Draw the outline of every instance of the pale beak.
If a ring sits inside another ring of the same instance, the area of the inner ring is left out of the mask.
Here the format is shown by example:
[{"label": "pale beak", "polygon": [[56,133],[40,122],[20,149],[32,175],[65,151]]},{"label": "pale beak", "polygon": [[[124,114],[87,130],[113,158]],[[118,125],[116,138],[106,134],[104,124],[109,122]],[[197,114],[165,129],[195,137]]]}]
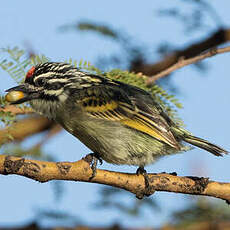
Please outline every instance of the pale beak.
[{"label": "pale beak", "polygon": [[35,99],[39,98],[39,93],[37,92],[32,91],[28,89],[28,87],[24,84],[17,86],[6,90],[6,92],[8,92],[5,97],[8,102],[10,102],[10,104],[18,104],[29,101],[33,99]]}]

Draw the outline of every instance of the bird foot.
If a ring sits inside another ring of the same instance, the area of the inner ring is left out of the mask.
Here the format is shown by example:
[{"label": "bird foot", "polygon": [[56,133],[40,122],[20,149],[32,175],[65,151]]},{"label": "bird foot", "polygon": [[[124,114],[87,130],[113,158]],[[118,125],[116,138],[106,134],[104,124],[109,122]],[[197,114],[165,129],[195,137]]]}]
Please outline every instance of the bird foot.
[{"label": "bird foot", "polygon": [[149,196],[153,194],[154,192],[150,186],[150,182],[149,177],[147,171],[143,168],[145,167],[139,167],[136,172],[137,175],[143,175],[145,182],[145,189],[142,191],[137,193],[136,196],[139,199],[141,199],[145,196]]},{"label": "bird foot", "polygon": [[88,179],[91,180],[96,176],[97,164],[99,160],[101,166],[103,162],[98,153],[90,153],[92,154],[88,154],[86,157],[82,158],[87,162],[88,162],[92,170],[92,174],[90,178]]}]

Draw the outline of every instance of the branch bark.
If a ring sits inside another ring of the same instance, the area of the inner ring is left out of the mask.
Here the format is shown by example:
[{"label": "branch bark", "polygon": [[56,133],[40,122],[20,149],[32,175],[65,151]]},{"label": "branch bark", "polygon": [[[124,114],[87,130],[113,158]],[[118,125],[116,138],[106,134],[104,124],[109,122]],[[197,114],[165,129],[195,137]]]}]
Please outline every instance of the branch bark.
[{"label": "branch bark", "polygon": [[225,200],[229,205],[230,201],[230,183],[223,183],[211,181],[207,178],[189,177],[180,177],[173,174],[159,173],[161,174],[148,174],[150,186],[147,193],[146,193],[144,176],[140,175],[102,170],[98,169],[95,177],[91,179],[92,174],[92,170],[90,166],[90,157],[89,155],[85,158],[76,162],[49,162],[34,160],[27,160],[22,158],[4,155],[0,155],[0,174],[4,175],[13,174],[24,176],[40,182],[46,182],[52,180],[59,180],[80,181],[103,184],[112,186],[123,189],[135,194],[138,198],[142,198],[145,195],[149,196],[156,191],[163,191],[196,195],[211,196]]}]

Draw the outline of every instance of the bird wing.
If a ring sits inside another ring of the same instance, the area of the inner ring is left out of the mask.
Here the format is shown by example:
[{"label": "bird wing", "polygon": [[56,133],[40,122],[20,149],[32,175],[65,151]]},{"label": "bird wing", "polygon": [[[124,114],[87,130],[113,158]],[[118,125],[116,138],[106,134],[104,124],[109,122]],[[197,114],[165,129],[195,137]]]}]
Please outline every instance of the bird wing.
[{"label": "bird wing", "polygon": [[180,149],[179,145],[174,136],[170,130],[170,127],[166,120],[160,115],[161,111],[155,106],[149,104],[142,98],[149,97],[146,101],[150,101],[153,100],[150,94],[135,87],[131,87],[125,84],[121,84],[118,82],[112,81],[108,84],[98,85],[85,89],[84,97],[79,100],[78,103],[80,102],[84,111],[85,111],[92,116],[99,119],[103,119],[113,121],[118,121],[124,125],[133,129],[149,135],[156,139],[169,145],[175,148]]}]

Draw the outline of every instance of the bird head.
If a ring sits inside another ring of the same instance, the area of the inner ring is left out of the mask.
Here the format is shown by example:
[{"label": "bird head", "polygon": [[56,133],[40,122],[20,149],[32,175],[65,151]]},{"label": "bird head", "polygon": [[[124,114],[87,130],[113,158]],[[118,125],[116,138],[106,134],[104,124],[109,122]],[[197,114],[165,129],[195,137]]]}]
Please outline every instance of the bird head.
[{"label": "bird head", "polygon": [[70,65],[65,63],[47,62],[48,63],[39,64],[33,67],[27,72],[24,83],[15,87],[5,90],[9,94],[12,92],[21,92],[20,97],[11,98],[9,101],[13,104],[19,104],[25,102],[30,102],[34,100],[57,101],[63,101],[67,98],[70,91],[72,90],[67,90],[73,88],[73,84],[76,90],[80,84],[82,79],[79,77],[83,74],[78,69]]},{"label": "bird head", "polygon": [[39,64],[30,68],[25,77],[24,83],[12,88],[7,90],[6,100],[12,104],[19,104],[24,102],[28,102],[36,112],[40,113],[54,120],[58,113],[58,109],[63,109],[63,105],[65,105],[67,101],[70,105],[72,100],[72,95],[81,95],[80,90],[88,87],[92,86],[91,77],[86,73],[80,71],[75,67],[69,64],[64,63],[52,62],[45,63]]}]

